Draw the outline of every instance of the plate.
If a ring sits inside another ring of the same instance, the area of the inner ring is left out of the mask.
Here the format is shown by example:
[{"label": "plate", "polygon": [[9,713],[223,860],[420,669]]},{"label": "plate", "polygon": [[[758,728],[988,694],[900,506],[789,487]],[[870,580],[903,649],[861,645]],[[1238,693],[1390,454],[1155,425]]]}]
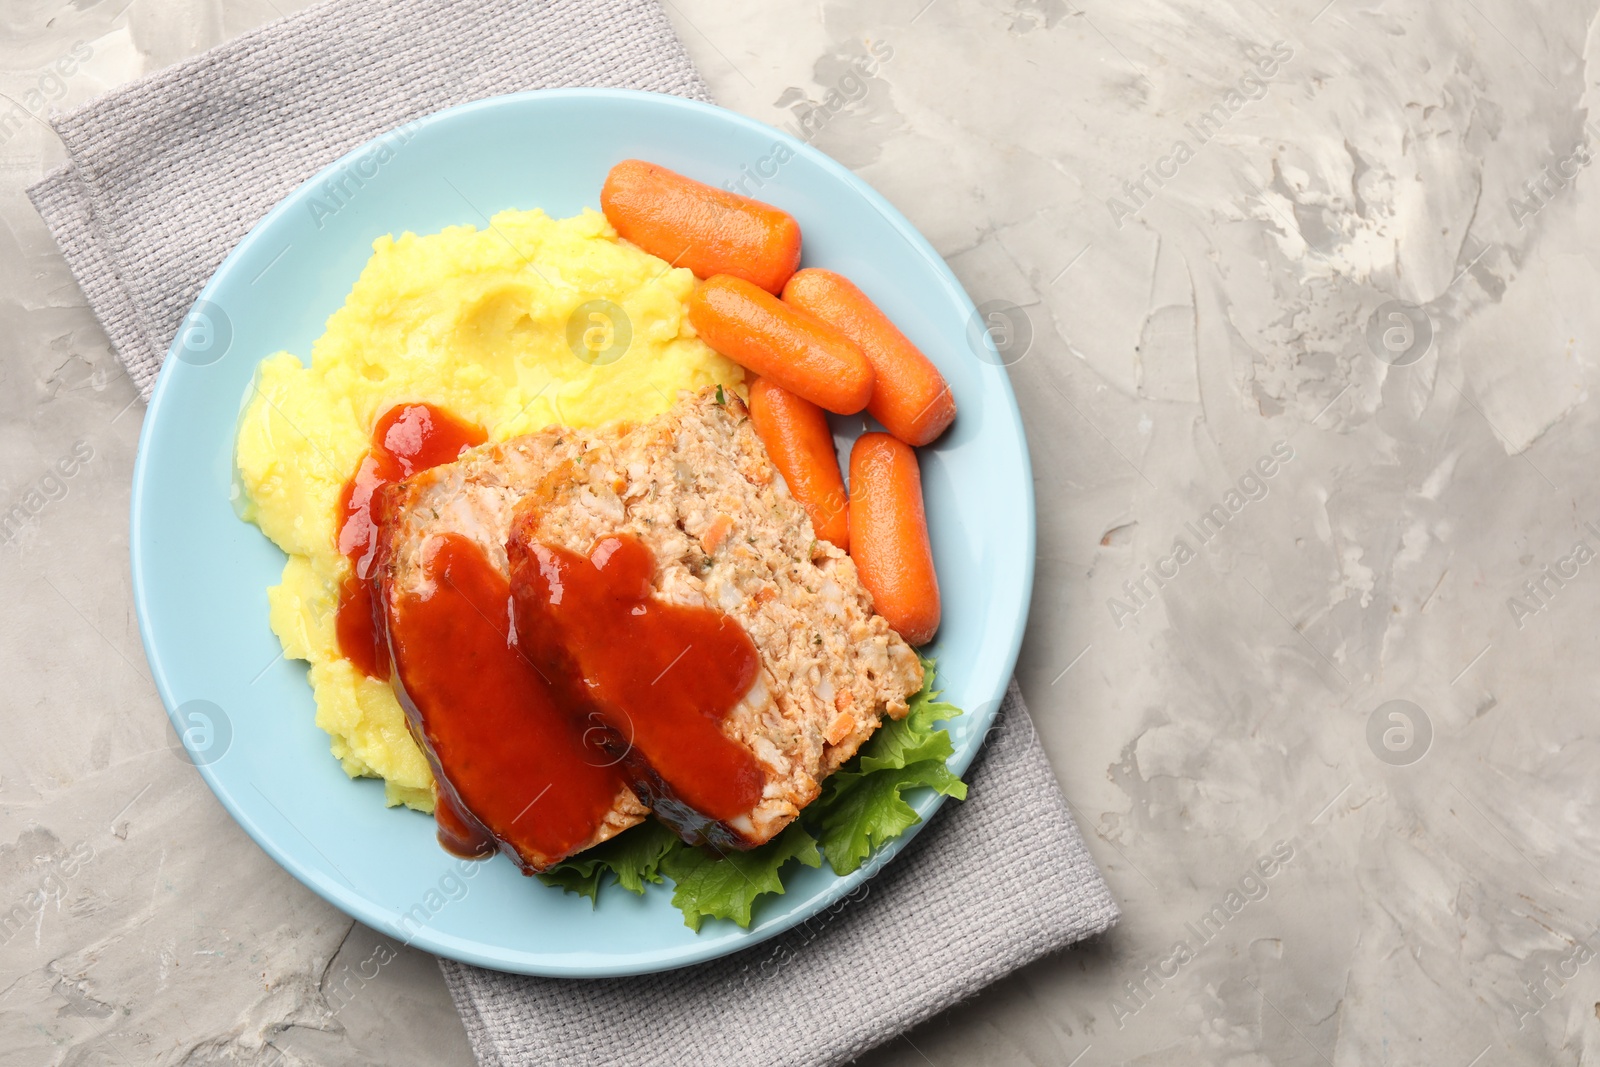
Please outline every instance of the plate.
[{"label": "plate", "polygon": [[[502,209],[541,207],[554,218],[595,206],[606,171],[621,158],[642,157],[716,185],[743,179],[745,191],[793,213],[804,231],[804,265],[826,266],[850,277],[937,363],[952,385],[960,413],[950,432],[921,454],[926,503],[943,600],[943,625],[932,651],[948,698],[969,712],[951,725],[955,770],[964,771],[982,743],[1014,665],[1031,596],[1035,510],[1026,441],[1003,364],[965,292],[935,251],[892,206],[844,167],[780,131],[716,107],[665,95],[613,90],[569,89],[513,94],[442,111],[360,148],[298,188],[256,225],[206,284],[164,364],[146,415],[134,476],[130,539],[134,596],[144,645],[160,695],[200,774],[232,816],[273,859],[327,901],[377,931],[445,957],[501,970],[549,976],[620,976],[685,966],[750,947],[830,907],[893,857],[912,837],[904,835],[846,878],[824,867],[791,871],[786,894],[761,899],[749,930],[715,919],[690,932],[662,885],[641,897],[622,891],[603,892],[598,906],[526,878],[508,861],[460,862],[439,849],[429,817],[384,806],[381,782],[346,778],[318,727],[303,663],[285,660],[268,624],[266,589],[278,581],[285,556],[233,510],[232,446],[239,412],[259,360],[284,348],[303,356],[345,297],[381,234],[478,224]],[[865,423],[859,416],[834,423],[845,449]],[[926,821],[942,800],[922,790],[910,799]]]}]

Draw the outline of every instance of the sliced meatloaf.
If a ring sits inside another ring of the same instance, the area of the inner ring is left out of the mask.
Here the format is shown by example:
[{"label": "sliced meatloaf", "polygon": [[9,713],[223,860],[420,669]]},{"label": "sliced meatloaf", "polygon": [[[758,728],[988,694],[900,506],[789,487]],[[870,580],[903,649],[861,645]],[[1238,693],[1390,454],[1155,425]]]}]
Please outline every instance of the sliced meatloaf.
[{"label": "sliced meatloaf", "polygon": [[393,659],[392,681],[414,736],[427,755],[435,776],[441,841],[455,851],[480,854],[498,847],[529,871],[540,871],[641,821],[649,813],[602,750],[554,704],[531,665],[518,662],[509,619],[506,544],[515,504],[563,463],[582,455],[594,442],[586,435],[558,428],[471,450],[457,461],[427,470],[382,491],[378,502],[379,542],[374,604]]},{"label": "sliced meatloaf", "polygon": [[720,721],[723,733],[754,756],[763,778],[756,804],[731,818],[713,819],[686,806],[670,784],[651,772],[649,754],[632,751],[624,762],[632,788],[686,839],[748,849],[778,834],[819,792],[821,781],[851,757],[884,719],[902,717],[923,676],[917,654],[872,609],[871,599],[846,554],[815,537],[808,517],[778,476],[738,397],[714,389],[682,399],[663,416],[625,432],[591,436],[514,509],[510,553],[513,590],[518,588],[518,567],[539,565],[538,545],[587,556],[604,537],[631,536],[648,548],[654,560],[650,594],[668,603],[715,608],[741,625],[759,653],[759,668],[745,697]]}]

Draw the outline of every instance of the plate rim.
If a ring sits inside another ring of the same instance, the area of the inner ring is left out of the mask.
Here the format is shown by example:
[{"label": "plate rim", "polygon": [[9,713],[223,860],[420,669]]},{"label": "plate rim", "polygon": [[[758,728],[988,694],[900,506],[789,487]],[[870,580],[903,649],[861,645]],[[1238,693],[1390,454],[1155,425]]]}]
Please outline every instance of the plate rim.
[{"label": "plate rim", "polygon": [[[660,958],[614,957],[604,962],[576,963],[520,950],[501,949],[498,955],[427,926],[412,935],[401,931],[398,912],[300,862],[241,806],[207,763],[193,763],[207,786],[238,826],[282,869],[341,912],[407,945],[456,961],[505,972],[558,978],[621,977],[666,971],[733,955],[778,935],[824,912],[894,859],[933,819],[947,798],[939,794],[914,805],[922,820],[874,852],[858,870],[847,875],[833,874],[833,884],[775,921],[748,929],[747,937],[725,942],[692,942]],[[714,104],[665,93],[597,86],[529,90],[487,97],[444,108],[374,134],[297,185],[251,226],[198,291],[194,303],[211,299],[217,287],[277,219],[297,207],[307,190],[326,180],[400,126],[416,129],[454,120],[477,111],[540,105],[540,101],[577,100],[619,101],[699,112],[779,140],[858,194],[931,265],[950,299],[971,318],[977,308],[946,262],[905,216],[859,176],[814,146],[768,124]],[[135,612],[150,673],[173,729],[183,736],[174,689],[152,637],[149,597],[141,560],[146,551],[140,517],[151,472],[150,441],[160,422],[178,363],[176,336],[165,354],[143,418],[132,478],[129,508],[129,556]],[[1031,605],[1036,574],[1037,515],[1030,450],[1015,393],[1003,366],[992,377],[1020,444],[1024,544],[1021,588],[1006,612],[1018,618],[1003,653],[998,690],[983,700],[983,733],[964,755],[959,751],[948,761],[955,774],[964,775],[982,748],[1015,669]]]}]

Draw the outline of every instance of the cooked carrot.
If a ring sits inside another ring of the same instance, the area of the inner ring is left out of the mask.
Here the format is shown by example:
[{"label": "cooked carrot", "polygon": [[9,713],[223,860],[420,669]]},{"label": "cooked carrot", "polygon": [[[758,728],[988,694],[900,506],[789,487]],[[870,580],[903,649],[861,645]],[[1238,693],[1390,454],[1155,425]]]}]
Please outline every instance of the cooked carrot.
[{"label": "cooked carrot", "polygon": [[849,550],[847,498],[831,431],[822,408],[761,377],[749,384],[749,411],[755,428],[790,491],[810,516],[816,536],[844,550]]},{"label": "cooked carrot", "polygon": [[730,516],[724,513],[718,513],[713,517],[700,537],[700,543],[706,552],[714,554],[726,541],[733,528],[733,522]]},{"label": "cooked carrot", "polygon": [[793,275],[783,289],[782,300],[836,327],[860,348],[874,368],[875,386],[867,411],[893,435],[912,446],[926,445],[942,434],[957,414],[951,389],[935,366],[858,287],[843,276],[828,270],[808,268]]},{"label": "cooked carrot", "polygon": [[918,462],[912,447],[887,434],[874,432],[859,436],[850,455],[850,553],[864,585],[872,595],[875,609],[910,645],[921,646],[931,640],[940,623],[940,599],[926,523]]},{"label": "cooked carrot", "polygon": [[839,414],[853,414],[865,408],[873,390],[873,368],[857,346],[835,328],[788,305],[746,280],[719,274],[700,284],[687,302],[690,323],[710,347],[757,374],[823,408]]},{"label": "cooked carrot", "polygon": [[721,273],[740,277],[775,295],[800,263],[801,231],[793,217],[771,205],[690,179],[658,165],[631,158],[613,166],[601,190],[601,208],[619,235],[651,254],[704,278]]}]

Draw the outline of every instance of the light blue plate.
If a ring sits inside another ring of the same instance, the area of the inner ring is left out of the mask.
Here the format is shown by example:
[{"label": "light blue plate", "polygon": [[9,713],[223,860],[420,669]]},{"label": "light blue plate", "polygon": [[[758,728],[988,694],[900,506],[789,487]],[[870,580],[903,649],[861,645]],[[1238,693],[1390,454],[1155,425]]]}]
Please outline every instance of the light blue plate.
[{"label": "light blue plate", "polygon": [[[476,223],[503,209],[540,207],[556,218],[595,206],[606,171],[622,157],[643,157],[716,185],[752,173],[744,189],[791,212],[803,226],[805,265],[827,266],[855,280],[940,367],[953,386],[960,414],[951,431],[921,455],[928,516],[943,595],[943,625],[934,649],[946,697],[969,711],[952,725],[955,770],[965,771],[989,728],[1017,655],[1031,591],[1034,555],[1034,504],[1026,443],[1009,381],[962,288],[933,249],[893,207],[842,166],[780,132],[725,110],[669,96],[578,88],[510,95],[447,110],[352,153],[299,188],[258,223],[213,276],[166,360],[147,413],[134,479],[131,519],[132,583],[145,646],[158,689],[204,778],[235,819],[276,861],[323,898],[375,929],[445,957],[503,970],[553,976],[617,976],[679,967],[749,947],[816,914],[842,898],[910,839],[902,836],[849,878],[823,868],[790,870],[787,895],[763,898],[748,931],[719,920],[691,933],[662,885],[641,897],[613,888],[598,907],[524,877],[503,857],[479,865],[456,861],[437,846],[431,818],[383,807],[381,783],[347,779],[317,726],[303,663],[284,660],[267,621],[266,589],[280,577],[284,555],[230,507],[231,457],[237,415],[259,359],[283,348],[304,357],[356,279],[378,235]],[[926,820],[941,800],[924,792],[913,801]],[[863,420],[835,423],[846,449]]]}]

